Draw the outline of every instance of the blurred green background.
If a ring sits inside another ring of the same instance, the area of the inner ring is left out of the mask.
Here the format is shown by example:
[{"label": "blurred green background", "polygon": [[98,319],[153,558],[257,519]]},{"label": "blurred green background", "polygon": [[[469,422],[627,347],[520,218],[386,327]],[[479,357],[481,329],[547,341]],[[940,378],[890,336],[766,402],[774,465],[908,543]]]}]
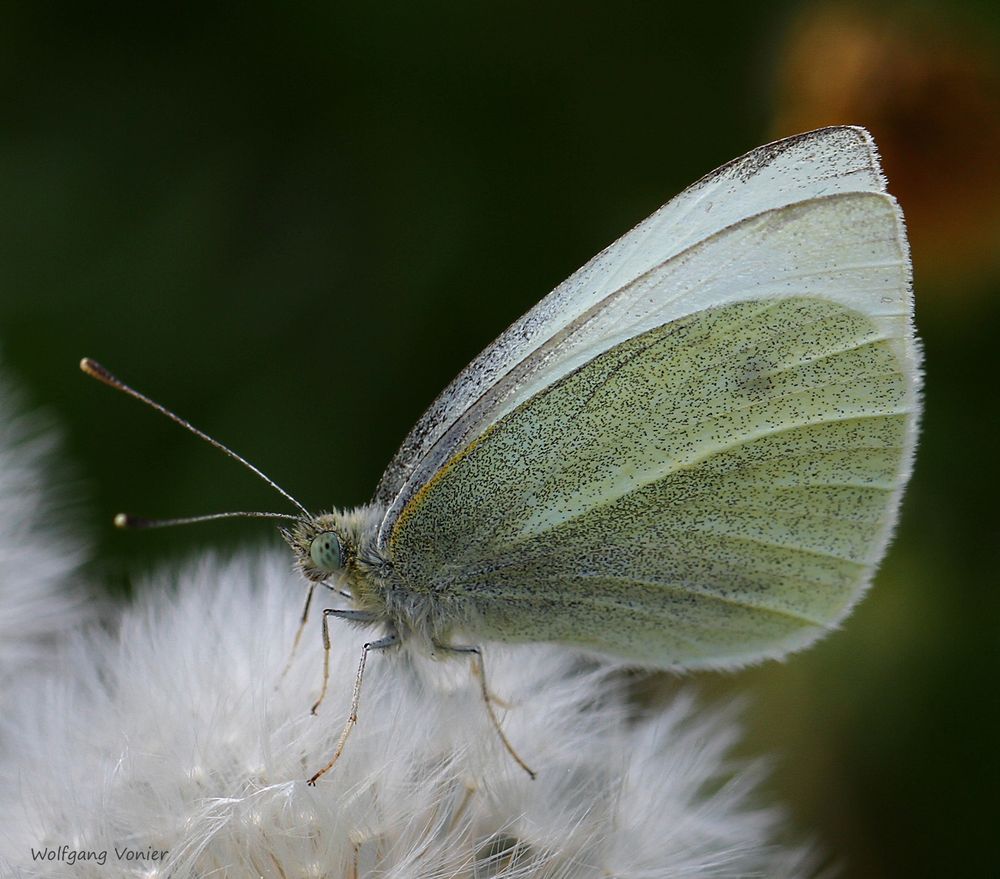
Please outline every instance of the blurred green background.
[{"label": "blurred green background", "polygon": [[704,172],[773,137],[838,121],[871,127],[910,225],[928,380],[922,442],[895,545],[869,597],[841,631],[804,655],[737,675],[698,677],[713,699],[752,693],[746,753],[775,756],[770,794],[792,807],[791,837],[812,833],[848,877],[996,876],[998,613],[998,339],[1000,335],[1000,121],[997,61],[1000,12],[993,0],[851,5],[843,3],[536,3],[272,3],[213,5],[5,3],[0,38],[0,339],[5,370],[62,424],[75,479],[77,526],[96,540],[94,575],[118,590],[164,561],[203,549],[276,539],[266,524],[245,521],[142,534],[116,534],[109,522],[118,509],[164,516],[238,509],[287,509],[264,485],[165,420],[79,375],[79,356],[91,355],[255,462],[312,509],[365,502],[401,437],[443,385],[504,327],[593,254]]}]

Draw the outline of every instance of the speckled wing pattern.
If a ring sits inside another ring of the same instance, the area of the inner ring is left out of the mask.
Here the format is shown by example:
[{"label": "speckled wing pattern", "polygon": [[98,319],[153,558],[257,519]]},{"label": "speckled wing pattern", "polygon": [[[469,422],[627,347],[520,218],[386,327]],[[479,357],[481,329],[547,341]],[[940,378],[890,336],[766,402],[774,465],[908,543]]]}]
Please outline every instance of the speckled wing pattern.
[{"label": "speckled wing pattern", "polygon": [[[762,146],[706,175],[592,259],[511,326],[487,348],[439,395],[408,435],[384,473],[373,500],[387,510],[376,540],[384,549],[397,516],[413,496],[445,462],[486,428],[547,384],[643,328],[621,325],[612,330],[586,322],[586,316],[602,309],[607,298],[627,289],[644,294],[633,282],[693,246],[743,219],[805,200],[845,192],[882,192],[885,186],[874,145],[868,132],[852,126],[817,130]],[[661,287],[646,327],[679,317],[705,306],[687,296],[684,289],[668,290]]]},{"label": "speckled wing pattern", "polygon": [[[383,525],[383,544],[402,583],[470,610],[475,635],[487,639],[564,641],[648,666],[730,667],[803,647],[838,622],[864,591],[888,541],[910,466],[918,408],[918,354],[913,336],[908,254],[898,207],[880,190],[838,192],[805,198],[738,219],[661,260],[580,310],[469,404],[410,467]],[[820,153],[826,137],[857,136],[855,128],[815,133]],[[873,179],[881,179],[868,141]],[[429,464],[428,477],[409,484]]]}]

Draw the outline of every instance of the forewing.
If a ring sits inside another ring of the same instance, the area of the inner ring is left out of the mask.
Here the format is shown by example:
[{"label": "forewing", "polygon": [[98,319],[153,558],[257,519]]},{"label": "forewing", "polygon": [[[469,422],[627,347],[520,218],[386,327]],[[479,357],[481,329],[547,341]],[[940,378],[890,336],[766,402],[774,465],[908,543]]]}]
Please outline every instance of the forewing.
[{"label": "forewing", "polygon": [[[917,412],[917,358],[909,320],[908,263],[895,205],[887,196],[857,194],[820,199],[742,222],[705,243],[700,267],[697,247],[677,270],[689,281],[702,269],[708,289],[691,293],[716,305],[631,335],[537,392],[455,454],[405,506],[390,535],[389,554],[403,583],[465,608],[481,638],[565,641],[655,666],[730,666],[802,647],[838,621],[863,591],[885,549],[909,467]],[[673,285],[669,263],[660,269],[660,283]],[[796,250],[775,243],[782,235],[801,244]]]},{"label": "forewing", "polygon": [[[571,370],[570,360],[562,361],[549,350],[568,329],[608,297],[681,252],[744,218],[807,199],[844,192],[882,192],[885,186],[874,145],[868,132],[851,126],[817,130],[757,148],[700,179],[590,261],[530,310],[489,346],[441,393],[402,443],[376,490],[375,501],[388,509],[378,539],[383,548],[398,513],[440,465],[468,441],[468,429],[453,430],[463,414],[483,430],[528,397],[538,382],[525,387],[533,372],[544,366],[546,381]],[[607,350],[615,341],[576,335],[577,351]],[[677,306],[661,322],[678,317]],[[676,295],[663,305],[677,305]]]}]

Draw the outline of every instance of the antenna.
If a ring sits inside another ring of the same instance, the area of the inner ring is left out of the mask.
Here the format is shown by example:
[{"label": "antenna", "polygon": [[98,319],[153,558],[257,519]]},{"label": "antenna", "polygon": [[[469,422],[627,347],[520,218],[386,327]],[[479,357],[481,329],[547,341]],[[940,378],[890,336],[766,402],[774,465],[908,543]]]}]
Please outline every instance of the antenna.
[{"label": "antenna", "polygon": [[[80,362],[80,369],[89,376],[144,403],[235,460],[251,471],[298,508],[307,519],[312,520],[312,516],[304,506],[255,466],[238,454],[200,430],[162,405],[154,401],[123,382],[104,367],[90,358],[83,358]],[[142,519],[121,514],[116,516],[115,523],[120,527],[154,527],[232,517],[287,518],[296,521],[298,517],[283,514],[263,513],[221,513],[184,519],[164,520]]]},{"label": "antenna", "polygon": [[297,522],[301,519],[294,515],[270,512],[246,511],[238,512],[223,512],[187,517],[155,519],[136,516],[125,513],[117,513],[114,519],[115,526],[121,529],[146,529],[198,523],[227,518],[259,518],[288,520]]}]

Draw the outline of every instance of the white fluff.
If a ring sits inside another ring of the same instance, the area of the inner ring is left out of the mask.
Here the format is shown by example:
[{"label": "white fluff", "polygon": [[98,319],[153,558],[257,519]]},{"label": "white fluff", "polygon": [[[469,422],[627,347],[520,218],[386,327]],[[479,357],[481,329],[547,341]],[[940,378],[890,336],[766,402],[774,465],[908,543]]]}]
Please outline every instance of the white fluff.
[{"label": "white fluff", "polygon": [[[60,668],[44,684],[19,691],[4,721],[6,736],[19,744],[0,764],[0,855],[27,876],[311,877],[334,876],[730,877],[796,875],[800,855],[771,846],[780,816],[750,804],[754,768],[730,776],[725,755],[739,734],[730,717],[696,712],[691,698],[683,697],[657,717],[631,724],[608,672],[581,669],[564,649],[486,650],[490,687],[512,707],[500,711],[506,732],[540,777],[532,782],[501,747],[465,662],[399,655],[371,655],[357,726],[339,763],[312,789],[303,780],[328,760],[344,721],[364,632],[335,625],[330,693],[317,718],[308,713],[320,679],[322,650],[315,616],[289,674],[280,679],[296,624],[301,581],[288,570],[285,554],[247,554],[225,563],[208,559],[147,586],[114,633],[99,630],[64,641]],[[125,848],[134,852],[167,851],[166,860],[122,861],[116,855]],[[33,860],[30,852],[48,848],[55,860]],[[83,858],[107,851],[105,865]]]},{"label": "white fluff", "polygon": [[36,412],[27,412],[6,381],[0,385],[0,708],[8,704],[9,678],[46,662],[53,644],[60,634],[78,625],[94,611],[80,583],[78,569],[85,556],[83,542],[67,535],[63,495],[52,491],[50,473],[58,444],[45,417]]}]

